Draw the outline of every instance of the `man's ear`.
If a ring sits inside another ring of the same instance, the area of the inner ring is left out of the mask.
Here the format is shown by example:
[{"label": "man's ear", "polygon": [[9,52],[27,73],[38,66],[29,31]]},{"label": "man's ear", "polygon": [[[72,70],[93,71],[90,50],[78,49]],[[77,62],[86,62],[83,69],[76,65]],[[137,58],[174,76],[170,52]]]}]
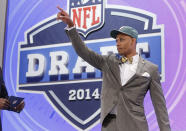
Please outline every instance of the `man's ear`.
[{"label": "man's ear", "polygon": [[136,45],[136,38],[132,38],[132,44],[135,45]]}]

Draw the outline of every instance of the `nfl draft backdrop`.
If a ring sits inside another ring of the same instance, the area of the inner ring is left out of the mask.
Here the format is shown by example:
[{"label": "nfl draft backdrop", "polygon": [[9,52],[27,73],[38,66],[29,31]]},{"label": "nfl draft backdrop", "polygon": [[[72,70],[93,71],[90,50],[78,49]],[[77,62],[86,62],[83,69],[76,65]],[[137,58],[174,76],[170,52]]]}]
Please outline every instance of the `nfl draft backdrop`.
[{"label": "nfl draft backdrop", "polygon": [[[110,31],[118,28],[124,25],[128,25],[137,29],[139,33],[139,37],[136,51],[146,59],[151,61],[159,66],[159,71],[161,75],[161,81],[167,104],[171,125],[173,131],[186,131],[186,114],[184,110],[186,107],[186,102],[184,101],[186,88],[186,74],[184,56],[185,43],[186,27],[186,2],[183,0],[155,0],[143,0],[139,1],[135,0],[119,0],[115,1],[107,0],[66,0],[68,1],[52,0],[27,0],[20,1],[17,0],[8,2],[7,26],[5,49],[4,50],[4,78],[9,94],[24,97],[26,105],[24,110],[21,114],[17,114],[5,111],[3,113],[3,130],[15,130],[19,131],[23,130],[39,130],[64,131],[87,130],[96,131],[100,130],[100,126],[99,122],[100,116],[100,104],[102,76],[101,72],[82,60],[75,52],[64,30],[65,24],[56,20],[57,6],[58,5],[67,10],[69,13],[83,39],[88,47],[98,53],[104,55],[111,53],[118,53],[115,44],[115,40],[110,37]],[[144,105],[150,131],[154,131],[158,130],[157,122],[149,94],[145,98]]]}]

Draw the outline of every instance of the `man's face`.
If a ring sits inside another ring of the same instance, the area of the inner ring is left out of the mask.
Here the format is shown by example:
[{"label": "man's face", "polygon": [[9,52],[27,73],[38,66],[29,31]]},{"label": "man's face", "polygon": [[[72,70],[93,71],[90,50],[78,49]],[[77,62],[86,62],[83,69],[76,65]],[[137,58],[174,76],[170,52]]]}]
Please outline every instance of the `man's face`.
[{"label": "man's face", "polygon": [[130,54],[135,48],[135,44],[134,46],[135,42],[135,38],[133,38],[127,35],[123,34],[118,34],[116,38],[116,43],[117,49],[119,54],[122,55],[126,56]]}]

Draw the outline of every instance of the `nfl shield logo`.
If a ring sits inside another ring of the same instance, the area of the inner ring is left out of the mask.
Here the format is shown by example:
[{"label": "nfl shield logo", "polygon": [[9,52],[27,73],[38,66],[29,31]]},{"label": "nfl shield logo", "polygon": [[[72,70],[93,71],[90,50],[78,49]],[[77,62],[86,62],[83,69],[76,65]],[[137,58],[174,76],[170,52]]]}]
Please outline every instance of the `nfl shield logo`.
[{"label": "nfl shield logo", "polygon": [[69,0],[68,7],[69,14],[79,32],[80,33],[85,37],[91,32],[100,28],[101,28],[104,22],[104,14],[105,0]]}]

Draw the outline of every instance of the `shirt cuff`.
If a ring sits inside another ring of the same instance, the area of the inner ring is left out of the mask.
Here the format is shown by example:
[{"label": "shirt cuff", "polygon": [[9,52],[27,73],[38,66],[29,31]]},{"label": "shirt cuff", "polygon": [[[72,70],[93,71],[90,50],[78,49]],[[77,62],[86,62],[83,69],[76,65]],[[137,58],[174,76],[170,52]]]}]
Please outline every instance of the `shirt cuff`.
[{"label": "shirt cuff", "polygon": [[69,31],[75,28],[75,24],[74,26],[69,28],[67,25],[64,29],[68,31]]}]

